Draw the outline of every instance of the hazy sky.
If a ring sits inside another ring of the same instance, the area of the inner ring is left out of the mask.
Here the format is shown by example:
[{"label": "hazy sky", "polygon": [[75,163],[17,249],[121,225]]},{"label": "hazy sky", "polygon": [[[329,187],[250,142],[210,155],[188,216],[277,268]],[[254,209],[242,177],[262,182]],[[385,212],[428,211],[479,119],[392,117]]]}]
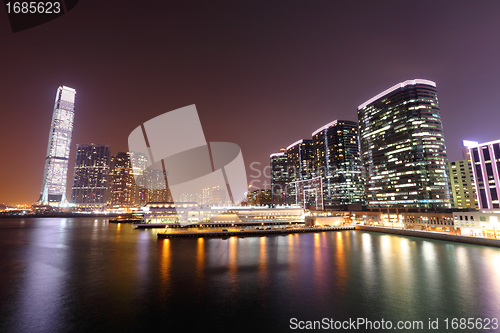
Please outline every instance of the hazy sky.
[{"label": "hazy sky", "polygon": [[0,204],[31,203],[39,198],[49,131],[57,86],[64,85],[77,89],[74,129],[68,183],[70,189],[75,147],[78,143],[109,143],[113,154],[127,150],[128,134],[140,124],[162,113],[196,103],[207,141],[225,141],[237,143],[242,149],[250,182],[258,174],[248,166],[257,161],[262,169],[269,164],[269,154],[302,138],[310,138],[313,131],[334,119],[357,120],[357,106],[395,84],[409,79],[422,78],[436,81],[449,160],[461,159],[461,140],[466,139],[483,142],[500,139],[498,98],[500,89],[500,1],[354,1],[178,1],[98,1],[86,0],[58,19],[28,30],[12,34],[4,8],[0,10],[0,109],[2,124],[0,134]]}]

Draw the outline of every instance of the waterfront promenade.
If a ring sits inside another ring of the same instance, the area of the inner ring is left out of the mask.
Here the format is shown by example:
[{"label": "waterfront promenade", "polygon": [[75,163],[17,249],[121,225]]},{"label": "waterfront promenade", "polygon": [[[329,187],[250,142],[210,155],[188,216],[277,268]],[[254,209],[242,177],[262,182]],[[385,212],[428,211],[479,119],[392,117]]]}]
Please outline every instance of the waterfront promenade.
[{"label": "waterfront promenade", "polygon": [[430,231],[420,231],[414,230],[402,229],[383,227],[378,227],[362,225],[356,225],[355,228],[357,230],[369,231],[392,234],[409,236],[427,238],[446,241],[465,243],[479,245],[484,245],[489,246],[500,247],[500,239],[487,238],[481,237],[475,237],[459,235],[455,235],[447,233],[434,232]]}]

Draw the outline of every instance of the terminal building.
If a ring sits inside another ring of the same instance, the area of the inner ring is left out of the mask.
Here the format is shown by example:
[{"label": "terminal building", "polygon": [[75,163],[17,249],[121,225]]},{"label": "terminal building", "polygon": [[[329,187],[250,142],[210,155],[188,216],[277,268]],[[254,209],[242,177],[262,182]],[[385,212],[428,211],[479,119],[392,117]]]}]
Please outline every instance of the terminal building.
[{"label": "terminal building", "polygon": [[216,206],[200,205],[195,202],[181,202],[177,203],[171,202],[151,202],[142,207],[144,215],[144,223],[151,224],[177,225],[200,224],[219,224],[223,223],[246,224],[289,224],[304,223],[304,210],[296,206],[281,206],[277,208],[273,208],[254,206]]}]

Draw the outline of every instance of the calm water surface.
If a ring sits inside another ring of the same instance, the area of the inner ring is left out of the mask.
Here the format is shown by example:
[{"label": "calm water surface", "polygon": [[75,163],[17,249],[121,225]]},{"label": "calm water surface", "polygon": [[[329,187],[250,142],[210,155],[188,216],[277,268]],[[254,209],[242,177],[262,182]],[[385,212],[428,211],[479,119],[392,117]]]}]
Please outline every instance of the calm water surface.
[{"label": "calm water surface", "polygon": [[[297,235],[219,239],[174,239],[157,241],[155,229],[136,230],[129,224],[109,224],[106,219],[29,218],[31,219],[0,219],[0,332],[102,332],[155,331],[182,332],[200,331],[237,332],[290,332],[290,319],[307,320],[366,318],[370,320],[422,320],[426,328],[417,332],[443,332],[445,318],[500,318],[500,249],[359,231],[323,232]],[[441,321],[439,330],[427,329],[429,318]],[[480,330],[453,330],[448,332],[475,332]]]}]

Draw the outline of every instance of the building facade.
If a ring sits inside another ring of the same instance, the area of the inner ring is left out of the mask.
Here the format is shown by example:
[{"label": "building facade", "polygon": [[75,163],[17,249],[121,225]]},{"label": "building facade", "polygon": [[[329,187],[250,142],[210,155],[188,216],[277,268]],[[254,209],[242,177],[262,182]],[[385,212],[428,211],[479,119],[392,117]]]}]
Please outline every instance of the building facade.
[{"label": "building facade", "polygon": [[415,79],[400,83],[377,95],[358,107],[358,115],[360,131],[361,157],[366,179],[365,186],[367,206],[376,207],[423,207],[434,208],[451,206],[447,156],[435,83],[427,80]]},{"label": "building facade", "polygon": [[362,168],[359,149],[358,132],[358,125],[356,122],[343,120],[336,120],[323,126],[311,134],[312,135],[314,154],[314,165],[315,175],[322,177],[323,195],[324,205],[338,205],[358,203],[364,203],[364,184],[362,176]]},{"label": "building facade", "polygon": [[106,197],[109,167],[109,161],[110,157],[109,150],[109,145],[101,144],[77,144],[76,153],[71,194],[71,202],[77,206],[83,208],[104,208],[106,203]]},{"label": "building facade", "polygon": [[59,206],[67,204],[66,193],[67,177],[73,127],[76,90],[65,86],[60,86],[57,91],[52,120],[49,135],[41,193],[38,203],[42,205],[51,205]]},{"label": "building facade", "polygon": [[297,207],[284,206],[279,208],[271,208],[259,206],[214,206],[200,205],[196,202],[151,202],[141,209],[144,213],[144,223],[151,224],[188,224],[199,223],[205,226],[214,226],[231,223],[232,224],[241,223],[259,226],[266,224],[278,224],[282,225],[299,224],[304,224],[304,209]]},{"label": "building facade", "polygon": [[469,149],[477,199],[479,209],[496,209],[500,208],[499,204],[500,178],[500,140],[490,142],[482,143],[475,146],[471,145]]},{"label": "building facade", "polygon": [[126,152],[121,152],[114,156],[111,157],[108,187],[107,204],[112,207],[130,207],[135,205],[136,203],[135,199],[136,195],[135,191],[136,189],[134,177],[132,171],[130,154]]},{"label": "building facade", "polygon": [[286,196],[286,189],[288,177],[287,162],[287,155],[284,149],[279,153],[275,153],[270,155],[271,188],[272,198],[272,205],[283,205],[287,203]]},{"label": "building facade", "polygon": [[456,161],[448,162],[448,166],[450,177],[452,194],[453,196],[453,208],[463,209],[468,208],[473,209],[477,209],[477,202],[475,190],[474,179],[472,172],[472,167],[469,160],[460,160]]},{"label": "building facade", "polygon": [[271,206],[272,204],[272,194],[271,189],[256,189],[258,190],[249,191],[247,194],[247,206]]},{"label": "building facade", "polygon": [[295,182],[305,180],[312,179],[314,176],[314,152],[312,140],[303,139],[296,142],[287,147],[286,151],[287,153],[287,176],[288,176],[286,197],[287,199],[287,204],[296,204],[297,200],[295,190]]}]

